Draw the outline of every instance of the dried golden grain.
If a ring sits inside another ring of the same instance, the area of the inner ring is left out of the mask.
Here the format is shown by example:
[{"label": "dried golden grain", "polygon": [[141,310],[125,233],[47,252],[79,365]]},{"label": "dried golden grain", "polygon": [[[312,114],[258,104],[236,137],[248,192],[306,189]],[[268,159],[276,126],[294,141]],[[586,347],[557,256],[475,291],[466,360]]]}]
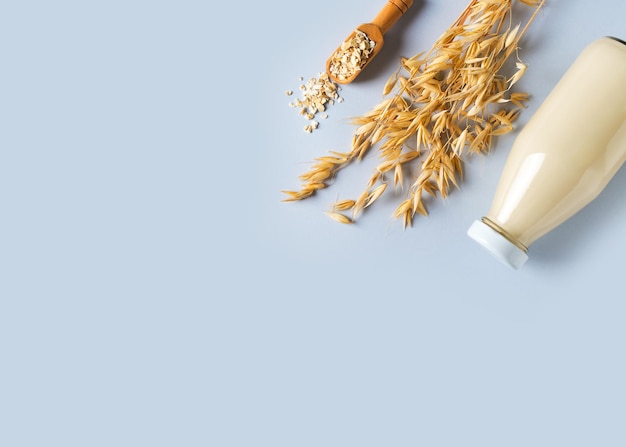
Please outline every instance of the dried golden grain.
[{"label": "dried golden grain", "polygon": [[366,190],[357,198],[354,205],[352,209],[352,215],[353,220],[357,218],[356,217],[360,215],[364,208],[369,196],[369,192]]},{"label": "dried golden grain", "polygon": [[402,186],[404,182],[404,177],[403,168],[401,164],[397,164],[394,169],[394,177],[393,182],[395,187],[402,187]]},{"label": "dried golden grain", "polygon": [[350,218],[340,213],[335,212],[331,211],[327,211],[326,214],[328,216],[334,220],[340,223],[345,224],[350,224],[355,223]]},{"label": "dried golden grain", "polygon": [[282,200],[285,202],[296,201],[302,200],[310,196],[314,193],[315,190],[311,189],[302,189],[304,190],[296,191],[292,191],[284,190],[281,192],[289,196],[288,198]]},{"label": "dried golden grain", "polygon": [[368,207],[376,201],[384,192],[388,185],[389,184],[383,183],[377,187],[372,190],[368,195],[364,204],[364,208]]},{"label": "dried golden grain", "polygon": [[527,67],[526,65],[518,61],[516,65],[517,69],[517,70],[513,76],[509,79],[509,86],[511,86],[517,82],[525,74]]},{"label": "dried golden grain", "polygon": [[401,163],[405,163],[413,160],[420,156],[420,152],[417,150],[411,150],[413,151],[403,153],[399,156],[398,161]]},{"label": "dried golden grain", "polygon": [[345,211],[349,210],[353,208],[355,204],[354,200],[347,199],[349,200],[343,200],[335,202],[332,206],[332,211]]},{"label": "dried golden grain", "polygon": [[375,170],[367,184],[366,189],[368,190],[372,188],[380,181],[384,178],[381,173]]}]

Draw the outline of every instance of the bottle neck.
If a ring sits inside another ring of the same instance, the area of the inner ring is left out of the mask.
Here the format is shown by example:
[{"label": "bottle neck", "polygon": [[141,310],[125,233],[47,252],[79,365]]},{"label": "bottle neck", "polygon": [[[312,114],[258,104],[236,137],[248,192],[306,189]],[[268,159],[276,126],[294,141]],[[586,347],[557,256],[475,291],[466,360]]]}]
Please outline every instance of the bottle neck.
[{"label": "bottle neck", "polygon": [[483,223],[487,225],[510,242],[520,249],[526,253],[528,252],[528,248],[517,239],[504,229],[490,219],[486,217],[482,217],[481,220]]}]

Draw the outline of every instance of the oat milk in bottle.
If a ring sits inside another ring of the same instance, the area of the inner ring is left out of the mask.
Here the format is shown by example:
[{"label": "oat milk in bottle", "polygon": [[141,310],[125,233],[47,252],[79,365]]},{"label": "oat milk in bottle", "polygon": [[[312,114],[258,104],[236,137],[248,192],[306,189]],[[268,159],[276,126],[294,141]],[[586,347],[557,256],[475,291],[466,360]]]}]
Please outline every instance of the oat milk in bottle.
[{"label": "oat milk in bottle", "polygon": [[626,159],[626,42],[610,37],[603,37],[589,44],[577,58],[516,138],[507,160],[489,212],[480,220],[473,223],[467,234],[510,267],[519,268],[528,258],[528,247],[535,241],[576,213],[595,198],[604,188]]}]

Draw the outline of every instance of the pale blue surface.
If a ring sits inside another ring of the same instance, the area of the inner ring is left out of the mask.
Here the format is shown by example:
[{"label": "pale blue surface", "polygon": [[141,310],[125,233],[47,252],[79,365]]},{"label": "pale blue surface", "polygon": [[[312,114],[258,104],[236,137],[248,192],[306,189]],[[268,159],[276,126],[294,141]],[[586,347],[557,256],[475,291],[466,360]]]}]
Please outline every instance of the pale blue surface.
[{"label": "pale blue surface", "polygon": [[[418,1],[387,37],[383,52],[355,84],[343,88],[345,102],[328,109],[329,117],[314,134],[307,134],[284,92],[299,87],[298,76],[311,77],[321,71],[327,55],[354,26],[372,19],[383,2],[344,1],[219,3],[127,0],[103,2],[5,2],[1,10],[0,181],[0,445],[9,447],[104,446],[316,447],[375,446],[482,447],[625,446],[626,377],[623,272],[626,177],[622,169],[596,202],[531,247],[529,262],[517,273],[501,265],[466,236],[467,227],[487,210],[513,136],[502,137],[491,155],[468,162],[461,190],[431,205],[431,215],[406,231],[390,217],[396,202],[388,199],[352,227],[341,226],[322,214],[332,201],[360,193],[376,161],[373,156],[342,172],[333,187],[302,203],[284,204],[280,190],[295,188],[309,161],[329,150],[347,150],[353,128],[346,122],[378,102],[385,79],[397,66],[398,58],[426,50],[463,9],[467,1]],[[605,34],[625,37],[626,2],[618,1],[551,0],[531,28],[519,56],[530,66],[520,86],[534,96],[520,120],[523,124],[578,53],[590,41]]]}]

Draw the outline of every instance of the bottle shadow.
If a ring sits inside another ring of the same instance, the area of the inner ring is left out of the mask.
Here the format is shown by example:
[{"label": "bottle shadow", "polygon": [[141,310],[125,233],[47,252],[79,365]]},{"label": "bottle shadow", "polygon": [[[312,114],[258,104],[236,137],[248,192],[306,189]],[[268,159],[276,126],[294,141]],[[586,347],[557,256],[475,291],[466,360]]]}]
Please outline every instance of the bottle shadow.
[{"label": "bottle shadow", "polygon": [[582,256],[586,248],[593,244],[595,235],[604,231],[613,231],[615,220],[624,219],[626,215],[625,209],[619,205],[624,202],[624,192],[626,188],[626,168],[622,167],[611,180],[605,188],[595,199],[573,216],[535,242],[529,250],[535,263],[548,265],[562,262],[566,259]]}]

